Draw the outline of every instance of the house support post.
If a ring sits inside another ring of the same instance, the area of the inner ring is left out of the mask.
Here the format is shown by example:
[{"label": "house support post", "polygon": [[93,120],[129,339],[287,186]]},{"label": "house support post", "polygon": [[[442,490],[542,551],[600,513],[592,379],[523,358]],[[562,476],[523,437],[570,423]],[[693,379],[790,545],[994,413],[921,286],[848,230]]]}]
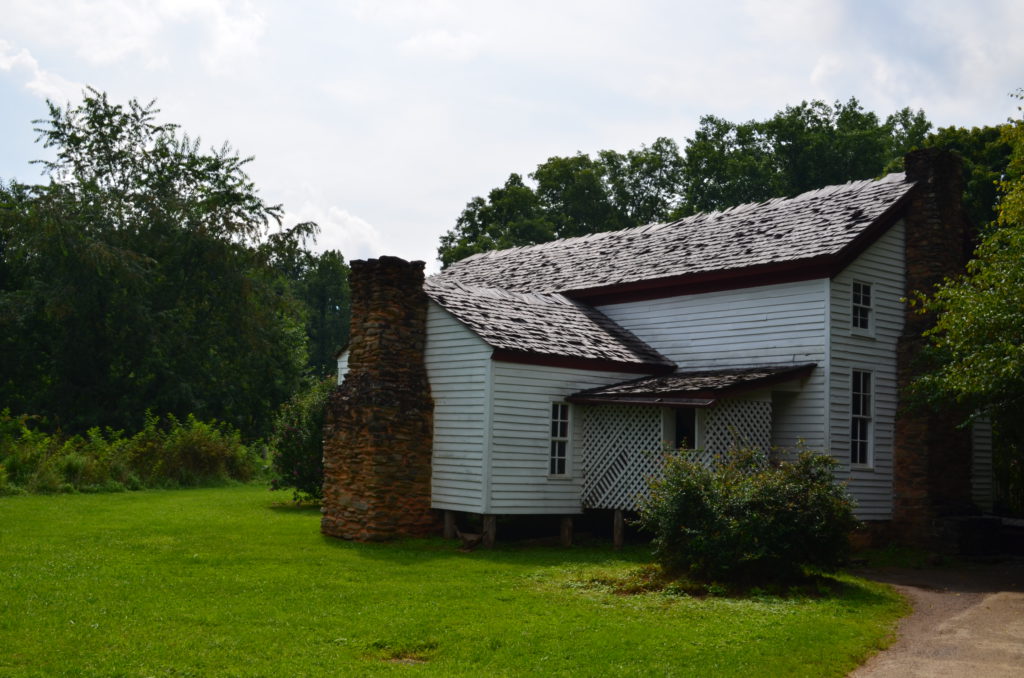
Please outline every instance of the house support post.
[{"label": "house support post", "polygon": [[562,547],[572,547],[573,529],[573,519],[570,515],[561,517],[560,534],[560,542]]},{"label": "house support post", "polygon": [[496,531],[496,516],[492,514],[493,515],[484,515],[482,521],[482,543],[485,548],[491,548],[495,545]]},{"label": "house support post", "polygon": [[613,526],[613,545],[615,549],[621,549],[624,541],[624,518],[622,509],[614,509]]},{"label": "house support post", "polygon": [[443,514],[444,519],[443,532],[443,537],[446,539],[456,539],[456,516],[454,511],[450,510],[445,510]]}]

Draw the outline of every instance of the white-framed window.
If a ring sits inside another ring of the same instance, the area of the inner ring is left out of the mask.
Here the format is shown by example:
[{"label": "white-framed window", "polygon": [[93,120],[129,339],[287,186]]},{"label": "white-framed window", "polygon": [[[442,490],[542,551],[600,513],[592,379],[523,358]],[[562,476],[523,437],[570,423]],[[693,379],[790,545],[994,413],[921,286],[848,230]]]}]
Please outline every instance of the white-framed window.
[{"label": "white-framed window", "polygon": [[851,327],[855,332],[871,334],[874,330],[873,303],[873,292],[871,284],[854,280],[852,284],[851,305]]},{"label": "white-framed window", "polygon": [[549,466],[549,475],[556,476],[562,476],[568,474],[568,457],[570,422],[570,408],[568,404],[563,402],[553,402],[551,408],[551,418]]},{"label": "white-framed window", "polygon": [[873,376],[870,371],[854,369],[851,375],[851,398],[850,461],[852,465],[871,466],[873,430]]}]

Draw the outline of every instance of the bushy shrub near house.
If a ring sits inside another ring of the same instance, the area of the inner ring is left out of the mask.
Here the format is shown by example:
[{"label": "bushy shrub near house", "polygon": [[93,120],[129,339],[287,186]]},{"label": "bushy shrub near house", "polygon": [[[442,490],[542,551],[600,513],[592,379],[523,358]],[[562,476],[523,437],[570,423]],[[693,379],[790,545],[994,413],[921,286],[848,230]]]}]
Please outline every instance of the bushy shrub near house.
[{"label": "bushy shrub near house", "polygon": [[834,459],[804,450],[794,461],[768,465],[761,452],[737,451],[710,467],[696,462],[684,450],[667,458],[663,479],[653,482],[651,495],[640,510],[640,526],[654,534],[655,557],[666,571],[706,582],[750,584],[791,581],[800,578],[808,567],[830,572],[840,565],[849,551],[849,533],[859,524],[853,513],[853,502],[844,488],[834,481]]},{"label": "bushy shrub near house", "polygon": [[260,470],[260,460],[254,452],[241,443],[239,432],[226,423],[200,421],[191,416],[182,422],[171,415],[164,421],[147,413],[144,429],[130,436],[119,430],[92,428],[83,435],[65,436],[60,433],[40,430],[39,418],[25,415],[13,416],[5,409],[0,414],[0,493],[36,493],[117,491],[150,487],[187,487],[253,479]]},{"label": "bushy shrub near house", "polygon": [[327,399],[336,382],[333,377],[311,382],[281,406],[276,416],[270,442],[272,458],[271,468],[273,475],[270,486],[274,490],[293,488],[295,500],[319,500],[322,496],[323,474],[323,428]]}]

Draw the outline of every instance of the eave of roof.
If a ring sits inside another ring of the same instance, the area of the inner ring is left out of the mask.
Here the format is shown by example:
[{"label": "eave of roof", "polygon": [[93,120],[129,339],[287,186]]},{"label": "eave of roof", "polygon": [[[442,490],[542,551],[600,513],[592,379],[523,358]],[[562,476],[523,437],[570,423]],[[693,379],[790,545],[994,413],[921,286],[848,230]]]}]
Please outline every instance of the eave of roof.
[{"label": "eave of roof", "polygon": [[567,398],[568,402],[580,404],[633,404],[667,406],[691,406],[704,407],[712,405],[719,399],[804,378],[817,366],[815,362],[793,365],[770,365],[699,371],[677,372],[667,375],[641,378],[581,391]]}]

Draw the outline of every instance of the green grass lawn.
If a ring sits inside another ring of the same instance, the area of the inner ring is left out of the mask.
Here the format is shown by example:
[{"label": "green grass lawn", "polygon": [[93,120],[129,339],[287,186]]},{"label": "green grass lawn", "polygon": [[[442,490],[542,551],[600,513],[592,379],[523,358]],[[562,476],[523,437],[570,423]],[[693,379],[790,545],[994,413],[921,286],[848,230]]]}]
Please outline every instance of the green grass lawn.
[{"label": "green grass lawn", "polygon": [[623,596],[583,583],[589,579],[638,567],[649,559],[644,548],[615,552],[608,546],[563,548],[508,546],[465,554],[441,539],[372,545],[348,543],[319,535],[319,511],[273,506],[285,496],[253,485],[227,488],[114,494],[0,497],[0,676],[353,676],[391,674],[498,676],[560,675],[583,676],[841,676],[884,643],[905,604],[884,587],[845,576],[839,592],[822,597],[726,599],[647,594]]}]

